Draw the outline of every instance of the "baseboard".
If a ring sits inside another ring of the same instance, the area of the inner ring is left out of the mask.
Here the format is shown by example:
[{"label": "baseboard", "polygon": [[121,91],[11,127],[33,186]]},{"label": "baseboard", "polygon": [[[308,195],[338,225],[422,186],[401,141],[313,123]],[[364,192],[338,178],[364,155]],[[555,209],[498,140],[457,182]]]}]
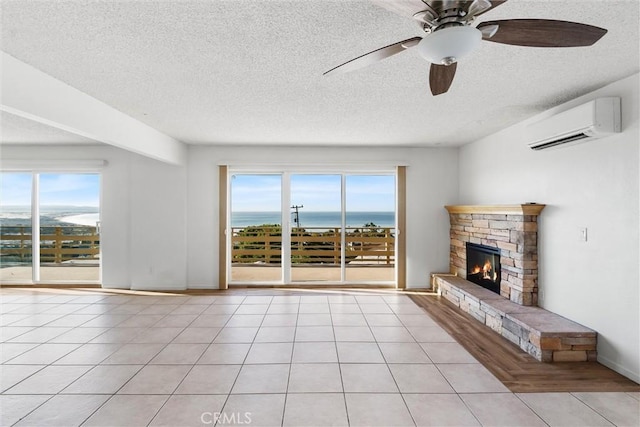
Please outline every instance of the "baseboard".
[{"label": "baseboard", "polygon": [[133,284],[130,289],[133,291],[156,291],[160,292],[173,291],[182,291],[186,290],[186,286],[170,286],[172,285],[164,286],[139,285]]},{"label": "baseboard", "polygon": [[219,290],[219,288],[211,284],[189,284],[186,289],[189,290]]},{"label": "baseboard", "polygon": [[640,373],[630,371],[630,370],[609,359],[605,357],[598,353],[597,361],[603,365],[613,370],[635,382],[640,384]]},{"label": "baseboard", "polygon": [[130,290],[130,288],[131,287],[122,285],[116,284],[105,284],[103,283],[101,287],[106,290]]},{"label": "baseboard", "polygon": [[62,289],[85,288],[102,288],[102,285],[94,283],[39,283],[35,284],[31,283],[8,283],[0,283],[0,288],[30,288],[34,289],[41,288],[55,288]]}]

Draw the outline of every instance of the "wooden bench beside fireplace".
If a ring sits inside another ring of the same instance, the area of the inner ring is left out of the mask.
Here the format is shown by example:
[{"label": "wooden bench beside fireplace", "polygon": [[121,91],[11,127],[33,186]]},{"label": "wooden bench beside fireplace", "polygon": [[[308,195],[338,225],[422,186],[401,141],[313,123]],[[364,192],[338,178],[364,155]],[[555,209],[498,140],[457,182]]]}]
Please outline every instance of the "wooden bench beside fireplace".
[{"label": "wooden bench beside fireplace", "polygon": [[[434,274],[433,282],[443,297],[490,328],[518,346],[538,360],[546,362],[596,361],[597,332],[537,306],[538,284],[537,219],[545,205],[535,204],[518,205],[466,206],[446,206],[451,220],[450,270],[452,274]],[[500,276],[496,293],[467,279],[468,268],[466,260],[466,247],[470,243],[500,249]]]}]

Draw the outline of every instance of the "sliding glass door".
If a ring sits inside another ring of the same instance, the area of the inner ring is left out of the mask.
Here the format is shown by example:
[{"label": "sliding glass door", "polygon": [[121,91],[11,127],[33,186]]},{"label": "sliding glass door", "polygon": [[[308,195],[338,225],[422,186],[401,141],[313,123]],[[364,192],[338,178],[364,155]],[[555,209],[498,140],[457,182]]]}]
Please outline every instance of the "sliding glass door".
[{"label": "sliding glass door", "polygon": [[39,183],[39,240],[40,280],[45,282],[68,281],[94,282],[100,280],[100,241],[99,237],[100,213],[99,203],[100,197],[100,178],[99,174],[79,173],[38,173]]},{"label": "sliding glass door", "polygon": [[291,208],[291,282],[342,282],[341,272],[342,260],[342,200],[341,193],[342,175],[298,174],[291,174],[290,179]]},{"label": "sliding glass door", "polygon": [[5,283],[18,282],[27,283],[32,281],[33,275],[32,200],[32,193],[33,181],[31,173],[20,173],[0,172],[0,282]]},{"label": "sliding glass door", "polygon": [[42,173],[2,172],[2,208],[0,220],[1,231],[0,250],[0,281],[8,283],[14,282],[25,283],[71,283],[75,282],[94,283],[100,282],[100,240],[99,236],[100,216],[100,175],[96,173]]},{"label": "sliding glass door", "polygon": [[351,282],[386,282],[395,280],[395,253],[396,219],[395,209],[396,201],[396,177],[392,175],[347,175],[345,185],[346,225],[345,231],[346,239],[346,259],[345,280]]},{"label": "sliding glass door", "polygon": [[230,246],[230,281],[243,283],[260,282],[280,282],[282,278],[282,176],[278,174],[232,174],[230,182],[231,208],[229,236]]},{"label": "sliding glass door", "polygon": [[241,173],[232,171],[229,176],[229,223],[227,229],[228,255],[228,283],[233,284],[287,283],[296,284],[391,284],[396,283],[396,177],[394,173],[375,174],[353,173],[307,173],[291,172],[269,173]]}]

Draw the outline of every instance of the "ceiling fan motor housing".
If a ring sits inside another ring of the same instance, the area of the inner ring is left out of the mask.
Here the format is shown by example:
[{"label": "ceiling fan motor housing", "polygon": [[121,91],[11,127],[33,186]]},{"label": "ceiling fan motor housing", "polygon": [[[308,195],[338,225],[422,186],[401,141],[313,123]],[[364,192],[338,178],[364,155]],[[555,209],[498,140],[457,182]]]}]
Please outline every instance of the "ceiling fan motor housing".
[{"label": "ceiling fan motor housing", "polygon": [[474,27],[464,25],[441,28],[426,36],[420,42],[417,47],[421,55],[428,61],[433,64],[444,65],[449,65],[458,61],[472,52],[479,46],[482,39],[482,32]]}]

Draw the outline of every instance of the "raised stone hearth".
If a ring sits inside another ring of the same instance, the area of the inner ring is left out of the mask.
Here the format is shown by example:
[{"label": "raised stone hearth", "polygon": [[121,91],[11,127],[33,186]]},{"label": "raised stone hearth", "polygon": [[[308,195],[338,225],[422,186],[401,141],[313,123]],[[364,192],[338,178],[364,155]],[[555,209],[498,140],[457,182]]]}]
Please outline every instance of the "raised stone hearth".
[{"label": "raised stone hearth", "polygon": [[537,219],[545,205],[535,204],[484,206],[445,206],[450,215],[450,271],[466,279],[466,242],[475,243],[500,249],[502,277],[500,285],[500,294],[518,304],[529,306],[536,306],[538,297],[538,262],[537,239],[538,226]]},{"label": "raised stone hearth", "polygon": [[442,296],[462,310],[518,346],[538,360],[546,362],[567,362],[596,361],[597,333],[592,330],[572,321],[538,307],[523,306],[515,303],[464,279],[455,276],[435,275],[434,281]]}]

